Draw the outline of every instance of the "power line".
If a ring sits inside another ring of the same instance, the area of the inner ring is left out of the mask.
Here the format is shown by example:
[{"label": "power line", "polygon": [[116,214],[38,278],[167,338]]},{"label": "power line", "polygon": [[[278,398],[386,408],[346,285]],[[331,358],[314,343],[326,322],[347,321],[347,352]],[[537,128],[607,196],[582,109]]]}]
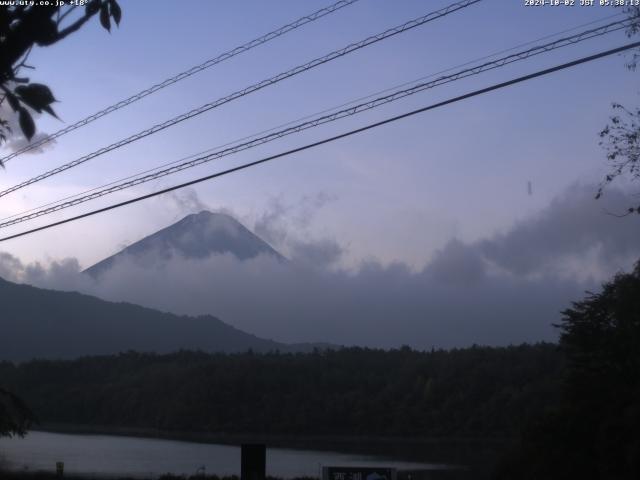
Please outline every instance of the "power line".
[{"label": "power line", "polygon": [[0,222],[70,199],[84,195],[129,179],[155,171],[227,146],[265,134],[276,130],[335,110],[415,83],[488,59],[506,53],[570,32],[617,17],[626,16],[622,11],[588,22],[531,40],[469,61],[420,77],[416,79],[389,87],[324,110],[298,118],[265,130],[230,141],[158,166],[113,181],[54,201],[1,218]]},{"label": "power line", "polygon": [[617,17],[626,15],[621,12],[610,15],[557,32],[505,49],[429,74],[410,81],[404,82],[343,103],[278,125],[207,149],[157,166],[137,173],[126,176],[105,184],[74,194],[4,217],[0,218],[0,222],[16,217],[74,198],[82,196],[100,189],[105,188],[130,179],[156,171],[161,169],[240,142],[258,137],[262,135],[336,110],[392,91],[472,64],[489,59],[501,54],[509,52],[570,32]]},{"label": "power line", "polygon": [[389,87],[324,110],[295,119],[287,122],[207,149],[160,165],[110,182],[78,193],[74,194],[1,218],[0,223],[13,218],[20,216],[75,198],[80,197],[104,188],[168,167],[228,146],[260,136],[333,111],[361,102],[406,86],[415,84],[430,78],[495,57],[502,54],[514,51],[521,48],[598,23],[618,17],[627,15],[620,12],[550,34],[475,59],[420,77],[416,79]]},{"label": "power line", "polygon": [[69,201],[61,200],[49,208],[33,209],[38,211],[19,216],[15,215],[0,222],[0,228],[4,228],[67,208],[169,175],[267,143],[286,136],[373,109],[431,88],[472,76],[544,53],[623,29],[629,24],[627,20],[612,23],[541,45],[445,76],[441,76],[435,80],[414,85],[410,88],[397,91],[385,96],[303,122],[275,132],[190,160],[194,155],[187,157],[183,163],[172,162],[173,166],[161,170],[153,169],[154,173],[134,175],[132,180],[111,183],[91,190],[85,195],[73,195]]},{"label": "power line", "polygon": [[0,158],[0,164],[5,163],[21,154],[39,147],[48,142],[75,130],[111,113],[138,101],[147,96],[231,58],[272,40],[352,4],[360,0],[341,0],[329,6],[316,11],[246,43],[177,74],[131,96],[105,108],[40,140],[33,142],[10,154]]},{"label": "power line", "polygon": [[634,48],[640,47],[640,42],[635,42],[626,45],[585,57],[566,63],[542,70],[465,94],[380,121],[334,136],[245,164],[199,178],[125,201],[52,223],[5,237],[0,238],[0,242],[6,241],[71,222],[138,202],[173,191],[249,168],[280,158],[284,157],[344,138],[421,113],[487,93],[536,78],[625,51]]},{"label": "power line", "polygon": [[326,63],[365,47],[404,32],[472,5],[483,0],[463,0],[409,21],[403,24],[357,42],[267,79],[197,108],[114,143],[75,160],[20,183],[0,192],[1,197],[32,184],[77,166],[110,151],[117,149],[203,113],[239,98]]}]

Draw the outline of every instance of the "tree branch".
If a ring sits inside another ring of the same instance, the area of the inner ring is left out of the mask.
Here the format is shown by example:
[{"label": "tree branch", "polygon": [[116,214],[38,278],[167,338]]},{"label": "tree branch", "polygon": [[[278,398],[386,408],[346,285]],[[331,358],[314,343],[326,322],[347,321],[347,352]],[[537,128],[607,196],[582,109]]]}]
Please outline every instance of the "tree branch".
[{"label": "tree branch", "polygon": [[61,15],[60,16],[57,21],[58,25],[63,21],[65,17],[69,15],[76,7],[75,5],[71,5],[67,11]]},{"label": "tree branch", "polygon": [[81,28],[84,24],[94,16],[97,12],[90,13],[85,10],[85,15],[77,20],[73,23],[58,33],[54,38],[51,43],[54,43],[58,41],[63,39],[70,34],[75,32]]}]

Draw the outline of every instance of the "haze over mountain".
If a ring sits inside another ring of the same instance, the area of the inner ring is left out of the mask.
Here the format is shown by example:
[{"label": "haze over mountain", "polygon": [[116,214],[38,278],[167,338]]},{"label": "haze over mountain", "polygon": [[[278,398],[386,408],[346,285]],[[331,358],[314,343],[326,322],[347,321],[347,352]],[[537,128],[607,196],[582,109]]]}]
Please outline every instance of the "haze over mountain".
[{"label": "haze over mountain", "polygon": [[[373,259],[351,269],[327,262],[304,262],[304,258],[336,258],[324,249],[326,237],[306,237],[295,230],[296,220],[279,222],[277,214],[260,216],[254,223],[255,231],[287,254],[289,261],[271,253],[276,251],[227,216],[206,213],[190,216],[124,250],[142,249],[143,254],[116,254],[112,266],[97,278],[83,273],[78,258],[57,259],[48,263],[26,263],[8,252],[0,252],[0,276],[10,281],[50,289],[80,292],[113,302],[126,302],[165,312],[192,317],[211,315],[242,331],[288,344],[323,341],[338,344],[391,348],[406,344],[416,348],[467,346],[473,344],[501,345],[542,340],[555,341],[558,331],[551,326],[558,321],[559,313],[587,290],[595,291],[601,282],[617,271],[626,270],[639,255],[640,224],[606,215],[593,207],[593,186],[575,186],[542,211],[503,232],[469,242],[451,239],[423,266],[394,263],[387,265]],[[620,190],[607,192],[608,211],[622,211],[629,200]],[[196,232],[213,231],[216,237],[227,235],[226,244],[201,234],[200,247],[189,242],[198,236],[185,226],[190,225]],[[231,239],[250,239],[256,250],[239,249]],[[208,217],[233,228],[203,228]],[[350,248],[343,238],[337,237],[334,243],[342,252]]]},{"label": "haze over mountain", "polygon": [[0,360],[22,361],[34,358],[65,359],[89,355],[113,354],[131,350],[146,352],[168,353],[183,349],[213,352],[242,352],[251,349],[258,352],[271,351],[309,351],[316,345],[309,344],[290,345],[260,338],[237,329],[210,315],[195,317],[176,315],[127,303],[110,302],[79,293],[48,290],[12,283],[0,278]]},{"label": "haze over mountain", "polygon": [[[327,344],[286,344],[257,337],[225,323],[212,315],[178,315],[123,302],[111,302],[85,294],[44,289],[10,282],[0,278],[0,301],[2,312],[0,319],[0,360],[22,361],[34,358],[75,358],[86,355],[113,354],[130,350],[145,352],[167,353],[183,349],[213,352],[274,351],[307,351]],[[263,255],[272,261],[287,262],[283,256],[229,215],[204,211],[187,216],[174,224],[148,236],[84,271],[94,278],[81,277],[86,285],[98,285],[103,276],[116,265],[132,265],[138,268],[153,267],[175,258],[188,261],[203,260],[213,255],[230,254],[238,263]],[[172,291],[173,296],[189,296],[188,287]]]},{"label": "haze over mountain", "polygon": [[262,255],[268,255],[283,261],[287,259],[232,217],[226,214],[201,211],[200,213],[188,215],[181,220],[134,243],[115,254],[86,269],[85,272],[94,278],[98,278],[120,261],[132,262],[140,266],[150,266],[159,261],[171,259],[175,254],[188,259],[203,259],[215,254],[230,254],[243,261]]}]

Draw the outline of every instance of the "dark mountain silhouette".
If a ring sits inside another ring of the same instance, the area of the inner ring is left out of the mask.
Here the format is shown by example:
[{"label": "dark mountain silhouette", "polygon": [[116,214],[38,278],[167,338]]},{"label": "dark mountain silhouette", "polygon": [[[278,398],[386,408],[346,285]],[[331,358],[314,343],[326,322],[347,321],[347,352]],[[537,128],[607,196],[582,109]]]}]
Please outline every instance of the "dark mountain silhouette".
[{"label": "dark mountain silhouette", "polygon": [[284,257],[265,242],[250,231],[234,218],[226,214],[203,211],[197,214],[189,215],[172,225],[156,232],[136,242],[115,254],[86,269],[85,273],[97,278],[115,265],[118,261],[132,261],[139,265],[154,265],[159,261],[166,260],[176,255],[191,259],[205,258],[213,254],[231,254],[242,260],[250,259],[262,254],[271,255],[285,262]]},{"label": "dark mountain silhouette", "polygon": [[131,350],[164,353],[185,349],[213,352],[239,352],[251,349],[257,352],[274,351],[309,351],[320,345],[310,344],[290,345],[260,338],[237,329],[210,315],[196,317],[180,316],[126,303],[107,302],[84,294],[41,289],[26,285],[11,283],[0,278],[0,360],[22,361],[34,358],[67,359],[90,355],[112,354]]}]

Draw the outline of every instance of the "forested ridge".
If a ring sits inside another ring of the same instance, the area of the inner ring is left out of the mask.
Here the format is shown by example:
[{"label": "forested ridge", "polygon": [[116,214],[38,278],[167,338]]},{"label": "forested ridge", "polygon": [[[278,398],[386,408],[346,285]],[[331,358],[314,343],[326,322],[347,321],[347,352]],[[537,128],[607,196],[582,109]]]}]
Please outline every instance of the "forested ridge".
[{"label": "forested ridge", "polygon": [[446,351],[421,352],[405,348],[390,351],[356,348],[298,353],[271,353],[213,354],[185,351],[163,355],[130,352],[118,355],[89,357],[68,361],[36,360],[20,364],[0,362],[0,383],[20,395],[33,410],[40,422],[154,429],[169,431],[335,435],[408,435],[420,437],[447,436],[515,436],[529,420],[543,413],[557,402],[564,360],[556,345],[538,344],[500,348],[476,347]]}]

